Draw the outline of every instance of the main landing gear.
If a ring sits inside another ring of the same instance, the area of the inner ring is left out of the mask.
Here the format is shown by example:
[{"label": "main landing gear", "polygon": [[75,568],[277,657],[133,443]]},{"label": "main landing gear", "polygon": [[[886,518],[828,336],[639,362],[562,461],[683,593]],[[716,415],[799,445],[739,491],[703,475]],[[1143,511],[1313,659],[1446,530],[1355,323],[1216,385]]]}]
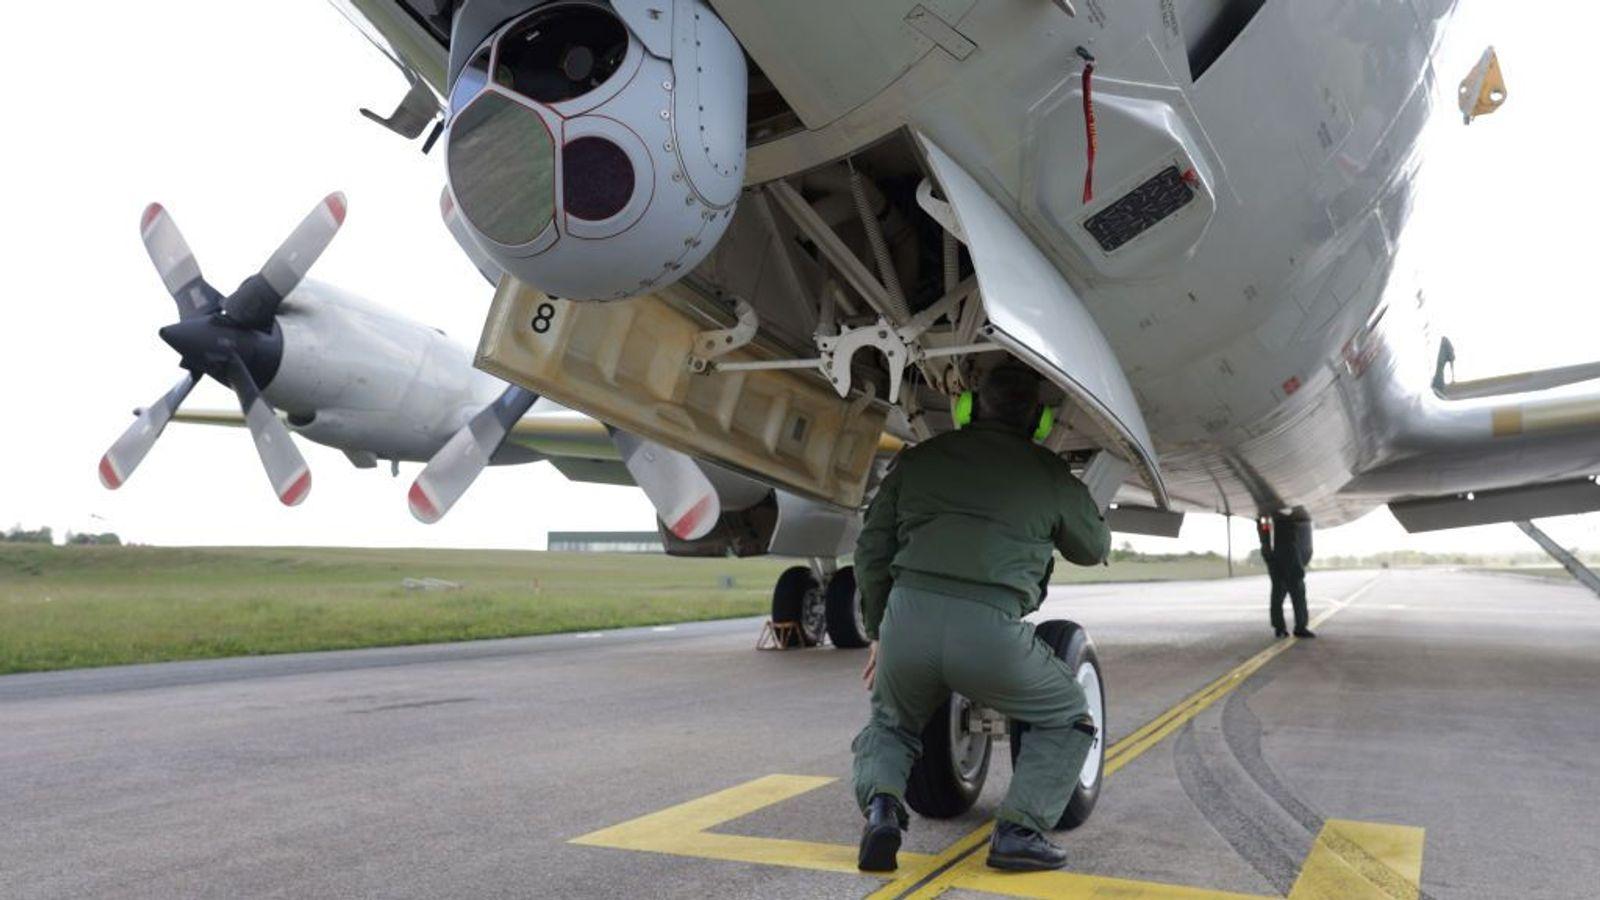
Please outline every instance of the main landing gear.
[{"label": "main landing gear", "polygon": [[772,595],[771,620],[775,623],[796,623],[803,646],[817,646],[826,638],[839,648],[863,648],[869,644],[852,565],[840,568],[819,561],[810,566],[800,565],[785,570],[778,578]]},{"label": "main landing gear", "polygon": [[[1008,736],[1014,765],[1028,731],[1028,724],[1009,720],[994,711],[976,705],[958,694],[952,694],[928,722],[920,735],[924,751],[913,767],[907,784],[906,803],[920,815],[930,818],[950,818],[968,811],[979,797],[988,773],[994,738]],[[1105,698],[1103,678],[1093,644],[1083,627],[1066,619],[1039,623],[1035,634],[1072,668],[1085,692],[1097,734],[1057,829],[1072,829],[1086,822],[1096,803],[1104,773]]]}]

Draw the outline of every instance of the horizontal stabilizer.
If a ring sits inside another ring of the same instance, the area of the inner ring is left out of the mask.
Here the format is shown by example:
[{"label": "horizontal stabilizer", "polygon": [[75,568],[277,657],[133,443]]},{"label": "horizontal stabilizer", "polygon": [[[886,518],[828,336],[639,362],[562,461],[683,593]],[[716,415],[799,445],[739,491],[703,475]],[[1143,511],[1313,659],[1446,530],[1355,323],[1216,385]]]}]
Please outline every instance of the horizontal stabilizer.
[{"label": "horizontal stabilizer", "polygon": [[1391,502],[1388,507],[1407,532],[1420,532],[1600,511],[1600,486],[1592,479],[1584,478],[1528,486]]},{"label": "horizontal stabilizer", "polygon": [[1184,517],[1184,513],[1143,506],[1119,504],[1106,509],[1104,517],[1109,529],[1114,532],[1174,538],[1178,537]]},{"label": "horizontal stabilizer", "polygon": [[1442,382],[1436,389],[1441,397],[1447,400],[1459,400],[1545,390],[1600,378],[1600,361],[1575,365],[1462,381]]}]

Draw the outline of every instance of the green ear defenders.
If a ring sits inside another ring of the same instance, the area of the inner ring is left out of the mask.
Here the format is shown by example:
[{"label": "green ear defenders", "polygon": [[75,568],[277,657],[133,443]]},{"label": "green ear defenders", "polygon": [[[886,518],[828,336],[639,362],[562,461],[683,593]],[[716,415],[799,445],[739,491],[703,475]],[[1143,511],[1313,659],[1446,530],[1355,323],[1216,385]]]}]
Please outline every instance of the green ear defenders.
[{"label": "green ear defenders", "polygon": [[962,391],[954,400],[952,404],[952,415],[956,429],[962,428],[971,423],[974,403],[974,396],[972,391]]},{"label": "green ear defenders", "polygon": [[[974,396],[971,390],[961,392],[952,403],[952,415],[955,427],[959,429],[971,423],[974,409]],[[1038,422],[1032,435],[1034,441],[1044,441],[1048,436],[1054,427],[1054,410],[1050,405],[1043,405]]]},{"label": "green ear defenders", "polygon": [[1041,442],[1047,439],[1054,427],[1054,410],[1052,406],[1044,405],[1041,409],[1039,420],[1033,433],[1033,440]]}]

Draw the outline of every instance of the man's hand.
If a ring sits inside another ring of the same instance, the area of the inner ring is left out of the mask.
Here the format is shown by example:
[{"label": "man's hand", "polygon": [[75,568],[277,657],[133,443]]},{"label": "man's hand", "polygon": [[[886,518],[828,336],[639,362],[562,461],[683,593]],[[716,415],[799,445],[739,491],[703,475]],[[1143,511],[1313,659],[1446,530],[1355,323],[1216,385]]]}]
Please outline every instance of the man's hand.
[{"label": "man's hand", "polygon": [[869,657],[862,673],[862,680],[869,693],[874,687],[879,643],[875,640],[869,644]]}]

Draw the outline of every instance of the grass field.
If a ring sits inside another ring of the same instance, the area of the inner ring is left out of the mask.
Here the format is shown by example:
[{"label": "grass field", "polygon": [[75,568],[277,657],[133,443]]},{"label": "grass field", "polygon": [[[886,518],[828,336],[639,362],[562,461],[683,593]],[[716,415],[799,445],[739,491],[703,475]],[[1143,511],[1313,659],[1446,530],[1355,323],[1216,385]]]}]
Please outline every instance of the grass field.
[{"label": "grass field", "polygon": [[[773,581],[792,559],[674,559],[663,556],[500,551],[332,548],[157,548],[0,544],[0,673],[173,660],[435,642],[587,630],[765,614]],[[1087,568],[1057,565],[1057,582],[1196,579],[1226,575],[1221,562],[1199,558]],[[401,587],[404,578],[437,578],[461,584],[457,590],[415,591]]]}]

